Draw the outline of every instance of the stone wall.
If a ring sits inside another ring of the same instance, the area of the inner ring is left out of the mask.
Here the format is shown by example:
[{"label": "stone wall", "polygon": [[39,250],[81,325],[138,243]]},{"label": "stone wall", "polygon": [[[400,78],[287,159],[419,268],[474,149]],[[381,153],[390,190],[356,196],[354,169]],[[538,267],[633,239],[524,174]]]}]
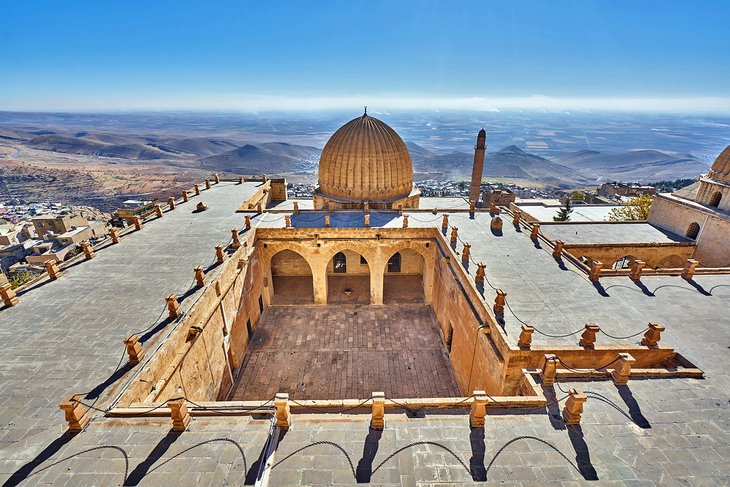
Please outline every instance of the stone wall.
[{"label": "stone wall", "polygon": [[273,256],[271,260],[271,272],[272,276],[307,276],[312,275],[311,269],[306,259],[296,252],[286,249]]},{"label": "stone wall", "polygon": [[721,196],[719,204],[720,205],[714,206],[721,211],[730,212],[730,186],[720,184],[714,181],[702,178],[700,186],[696,198],[696,202],[706,205],[711,205],[718,192]]},{"label": "stone wall", "polygon": [[693,256],[695,249],[695,242],[672,242],[667,243],[625,244],[565,244],[564,249],[578,259],[585,256],[592,260],[597,260],[603,263],[604,268],[611,268],[615,261],[623,257],[630,256],[646,262],[647,266],[658,268],[669,268],[682,267],[687,260]]},{"label": "stone wall", "polygon": [[287,194],[287,183],[285,178],[274,178],[270,180],[270,189],[271,193],[270,198],[273,201],[285,201],[288,199]]}]

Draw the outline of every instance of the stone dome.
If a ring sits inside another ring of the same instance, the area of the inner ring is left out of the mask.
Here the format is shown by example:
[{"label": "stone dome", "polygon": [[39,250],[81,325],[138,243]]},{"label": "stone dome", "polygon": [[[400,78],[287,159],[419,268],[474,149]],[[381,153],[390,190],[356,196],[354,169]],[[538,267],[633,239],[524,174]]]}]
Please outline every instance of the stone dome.
[{"label": "stone dome", "polygon": [[721,153],[716,159],[711,168],[708,174],[708,177],[714,180],[730,184],[730,144]]},{"label": "stone dome", "polygon": [[406,145],[401,138],[390,126],[375,118],[365,114],[343,125],[335,132],[324,147],[319,164],[319,191],[323,196],[341,200],[366,201],[388,201],[408,196],[413,188],[413,176],[412,161]]}]

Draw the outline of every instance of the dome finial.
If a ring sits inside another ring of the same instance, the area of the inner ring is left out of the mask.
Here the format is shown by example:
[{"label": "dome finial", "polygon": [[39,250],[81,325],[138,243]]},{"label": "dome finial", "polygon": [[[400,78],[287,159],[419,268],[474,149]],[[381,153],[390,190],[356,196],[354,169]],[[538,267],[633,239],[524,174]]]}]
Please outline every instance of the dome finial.
[{"label": "dome finial", "polygon": [[364,116],[367,116],[367,106],[364,106]]}]

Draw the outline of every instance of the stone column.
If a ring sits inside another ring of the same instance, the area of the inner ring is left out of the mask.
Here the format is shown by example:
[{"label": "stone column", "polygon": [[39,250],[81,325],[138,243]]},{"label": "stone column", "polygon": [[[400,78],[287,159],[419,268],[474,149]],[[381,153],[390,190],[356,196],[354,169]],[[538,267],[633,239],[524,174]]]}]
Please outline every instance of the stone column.
[{"label": "stone column", "polygon": [[507,293],[506,293],[500,289],[497,289],[496,292],[495,300],[493,308],[494,313],[498,315],[503,315],[505,306],[506,298]]},{"label": "stone column", "polygon": [[409,224],[409,217],[406,213],[406,215],[403,215],[403,228],[408,228]]},{"label": "stone column", "polygon": [[295,214],[298,214],[299,212],[299,207],[298,202],[295,201],[293,204],[293,210]]},{"label": "stone column", "polygon": [[275,418],[277,427],[288,429],[291,425],[291,417],[288,393],[276,393],[274,401],[274,405],[276,408]]},{"label": "stone column", "polygon": [[210,190],[211,188],[211,183],[209,179],[205,179],[205,188],[206,190]]},{"label": "stone column", "polygon": [[331,218],[329,214],[328,214],[326,215],[325,216],[325,227],[330,227],[331,225]]},{"label": "stone column", "polygon": [[285,228],[291,228],[292,224],[291,223],[291,216],[289,215],[285,215]]},{"label": "stone column", "polygon": [[243,184],[244,180],[244,178],[243,177],[239,177],[238,182],[238,184]]},{"label": "stone column", "polygon": [[479,263],[478,266],[475,277],[475,282],[477,286],[484,286],[485,270],[486,265],[482,263]]},{"label": "stone column", "polygon": [[250,215],[245,215],[245,230],[248,231],[251,229],[251,219]]},{"label": "stone column", "polygon": [[327,280],[327,261],[319,265],[312,265],[313,278],[314,298],[315,304],[327,304],[328,291],[327,289],[328,285]]},{"label": "stone column", "polygon": [[218,264],[222,264],[224,260],[224,247],[221,245],[215,246],[216,260]]},{"label": "stone column", "polygon": [[374,262],[369,262],[370,270],[370,284],[371,304],[376,305],[383,305],[384,289],[384,268],[385,266],[382,262],[380,256],[377,256],[371,260]]},{"label": "stone column", "polygon": [[477,202],[481,191],[481,184],[483,173],[484,158],[486,150],[486,132],[483,128],[478,134],[477,141],[475,148],[471,181],[470,189],[469,200],[473,202]]},{"label": "stone column", "polygon": [[364,217],[364,227],[370,227],[370,214],[365,214]]},{"label": "stone column", "polygon": [[384,392],[372,392],[372,408],[370,428],[380,430],[384,429],[384,414],[385,396]]},{"label": "stone column", "polygon": [[587,397],[583,393],[582,389],[571,388],[569,390],[569,394],[562,412],[563,417],[566,423],[570,425],[575,425],[580,424],[581,417],[583,412],[584,403],[587,401]]},{"label": "stone column", "polygon": [[214,173],[213,175],[215,183],[218,184],[220,183],[220,178],[218,173]]},{"label": "stone column", "polygon": [[142,229],[142,225],[143,225],[141,218],[138,216],[134,216],[133,218],[132,216],[132,221],[136,230],[138,231]]},{"label": "stone column", "polygon": [[476,201],[470,201],[469,212],[469,213],[473,215],[475,213],[476,207]]},{"label": "stone column", "polygon": [[487,412],[487,403],[488,399],[485,392],[481,390],[475,390],[473,394],[473,399],[471,404],[470,417],[470,425],[474,428],[484,428],[485,424],[485,419]]},{"label": "stone column", "polygon": [[194,192],[195,196],[199,196],[200,194],[200,188],[199,184],[194,184]]}]

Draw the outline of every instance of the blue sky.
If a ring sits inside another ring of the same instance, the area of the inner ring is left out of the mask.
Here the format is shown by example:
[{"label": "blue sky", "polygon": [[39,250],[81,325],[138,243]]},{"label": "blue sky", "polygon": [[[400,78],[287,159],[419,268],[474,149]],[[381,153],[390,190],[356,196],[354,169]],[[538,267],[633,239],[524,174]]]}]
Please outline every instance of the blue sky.
[{"label": "blue sky", "polygon": [[294,109],[335,108],[366,103],[383,108],[620,108],[730,111],[730,1],[618,0],[472,1],[227,1],[12,1],[4,2],[0,18],[0,109]]}]

